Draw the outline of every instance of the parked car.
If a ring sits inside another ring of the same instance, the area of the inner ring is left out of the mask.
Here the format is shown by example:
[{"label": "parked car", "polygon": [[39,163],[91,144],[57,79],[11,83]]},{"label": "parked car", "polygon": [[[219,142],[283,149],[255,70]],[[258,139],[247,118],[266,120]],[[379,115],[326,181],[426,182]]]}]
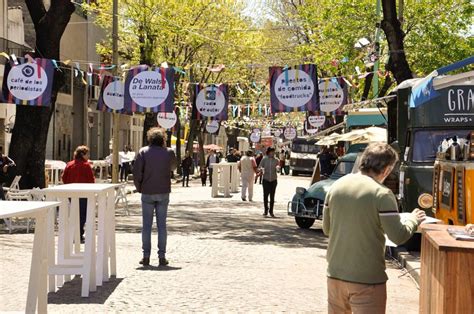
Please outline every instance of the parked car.
[{"label": "parked car", "polygon": [[309,229],[314,223],[316,219],[322,220],[324,201],[327,193],[334,182],[349,173],[357,172],[360,153],[349,153],[339,158],[332,173],[328,179],[322,180],[315,183],[307,189],[302,187],[298,187],[292,200],[288,204],[288,215],[295,217],[295,222],[300,228]]}]

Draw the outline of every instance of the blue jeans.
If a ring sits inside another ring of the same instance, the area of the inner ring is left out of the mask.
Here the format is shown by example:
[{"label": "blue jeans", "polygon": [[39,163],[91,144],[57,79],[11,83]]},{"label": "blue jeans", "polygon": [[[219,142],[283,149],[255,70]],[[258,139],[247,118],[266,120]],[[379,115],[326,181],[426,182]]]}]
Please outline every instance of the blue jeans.
[{"label": "blue jeans", "polygon": [[151,234],[154,214],[156,213],[156,217],[158,232],[158,254],[159,258],[164,258],[166,254],[167,234],[167,228],[166,223],[169,200],[169,194],[142,194],[141,198],[142,202],[142,217],[143,221],[142,236],[142,242],[143,256],[149,258],[151,253]]}]

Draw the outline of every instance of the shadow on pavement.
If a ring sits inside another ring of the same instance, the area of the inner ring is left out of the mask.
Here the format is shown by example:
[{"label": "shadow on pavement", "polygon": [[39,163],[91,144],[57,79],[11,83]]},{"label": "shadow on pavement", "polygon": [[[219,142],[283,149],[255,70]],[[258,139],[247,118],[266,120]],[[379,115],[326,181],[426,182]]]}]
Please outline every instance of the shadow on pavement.
[{"label": "shadow on pavement", "polygon": [[[168,233],[181,235],[196,234],[204,239],[222,239],[243,242],[249,244],[267,244],[288,247],[310,247],[327,249],[327,239],[315,223],[312,229],[306,230],[297,227],[293,218],[286,216],[286,212],[282,210],[281,203],[276,213],[279,219],[264,218],[258,203],[245,203],[221,200],[208,200],[194,203],[179,203],[171,204],[168,213]],[[140,207],[135,207],[131,209],[131,216],[119,218],[116,228],[118,232],[137,233],[141,232],[141,219],[137,217],[141,212]],[[242,206],[251,206],[242,211]]]},{"label": "shadow on pavement", "polygon": [[172,271],[181,270],[182,268],[182,267],[164,266],[155,266],[151,265],[149,266],[145,266],[137,267],[136,270],[145,271]]},{"label": "shadow on pavement", "polygon": [[81,277],[77,276],[72,280],[64,284],[64,286],[54,293],[48,293],[48,303],[51,304],[104,304],[109,297],[115,290],[121,282],[122,282],[123,278],[116,278],[112,277],[108,282],[104,282],[102,286],[98,286],[96,292],[90,292],[89,297],[81,297],[81,288],[82,282]]}]

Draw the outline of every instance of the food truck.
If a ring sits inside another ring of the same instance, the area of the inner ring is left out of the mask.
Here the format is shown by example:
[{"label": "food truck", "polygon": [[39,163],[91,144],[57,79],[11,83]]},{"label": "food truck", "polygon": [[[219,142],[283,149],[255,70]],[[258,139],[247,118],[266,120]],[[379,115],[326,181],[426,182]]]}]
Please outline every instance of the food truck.
[{"label": "food truck", "polygon": [[459,147],[459,157],[449,151],[454,146],[449,147],[447,152],[439,152],[434,166],[433,183],[433,209],[436,217],[449,225],[465,225],[469,223],[474,223],[474,130],[470,134],[470,141],[463,144],[456,143]]},{"label": "food truck", "polygon": [[318,140],[301,137],[299,137],[294,139],[291,143],[290,164],[290,169],[293,176],[297,176],[301,173],[312,173],[317,160],[317,156],[320,151],[319,147],[315,145]]},{"label": "food truck", "polygon": [[401,163],[399,171],[399,196],[401,211],[410,212],[415,208],[424,208],[429,216],[436,216],[432,210],[433,200],[433,174],[434,164],[438,151],[442,150],[443,142],[454,137],[465,140],[474,128],[474,71],[467,72],[451,75],[446,74],[451,71],[458,70],[467,65],[474,63],[474,56],[454,64],[438,69],[425,78],[408,80],[399,85],[396,91],[397,97],[389,107],[388,113],[389,117],[388,134],[389,142],[398,141]]}]

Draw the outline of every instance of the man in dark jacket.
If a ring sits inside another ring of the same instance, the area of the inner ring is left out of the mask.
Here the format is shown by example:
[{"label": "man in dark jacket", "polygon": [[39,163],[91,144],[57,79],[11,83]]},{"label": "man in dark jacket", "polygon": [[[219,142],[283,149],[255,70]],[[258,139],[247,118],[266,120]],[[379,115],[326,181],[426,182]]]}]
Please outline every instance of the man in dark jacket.
[{"label": "man in dark jacket", "polygon": [[191,157],[189,152],[186,152],[185,158],[183,159],[181,163],[182,173],[182,186],[184,187],[186,183],[186,187],[189,187],[189,183],[190,175],[191,171],[194,170],[193,165],[193,160]]},{"label": "man in dark jacket", "polygon": [[173,151],[166,148],[165,144],[166,142],[165,132],[161,129],[157,128],[153,128],[148,131],[147,135],[149,146],[141,148],[136,158],[133,171],[135,187],[139,193],[142,193],[142,217],[143,221],[142,236],[143,259],[139,263],[147,267],[150,261],[151,247],[151,235],[153,219],[153,215],[156,214],[158,230],[158,248],[159,266],[165,266],[169,264],[166,258],[167,230],[166,221],[169,201],[169,195],[171,191],[171,173],[176,169],[177,165],[176,157]]}]

